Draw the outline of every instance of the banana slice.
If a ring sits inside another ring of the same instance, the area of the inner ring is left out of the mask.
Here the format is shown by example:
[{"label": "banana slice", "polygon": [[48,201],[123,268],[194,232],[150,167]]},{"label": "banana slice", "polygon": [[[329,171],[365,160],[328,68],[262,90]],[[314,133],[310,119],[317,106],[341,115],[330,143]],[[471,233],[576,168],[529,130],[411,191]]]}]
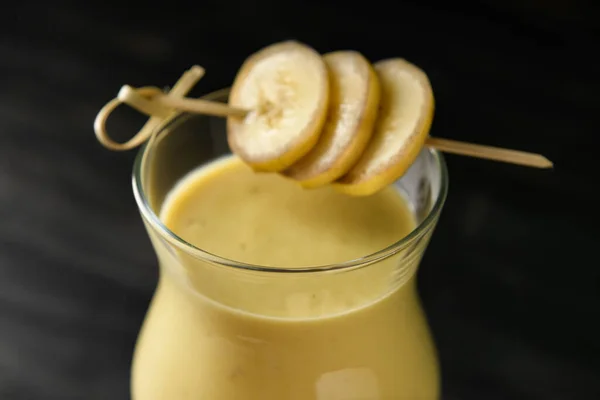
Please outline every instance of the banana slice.
[{"label": "banana slice", "polygon": [[403,59],[395,58],[376,63],[374,67],[379,77],[382,93],[379,115],[374,129],[374,133],[363,155],[347,174],[333,184],[336,189],[344,193],[357,196],[371,195],[401,177],[415,160],[427,139],[433,116],[434,106],[433,92],[427,76],[422,70]]},{"label": "banana slice", "polygon": [[329,99],[329,78],[326,66],[321,56],[313,49],[299,42],[289,41],[269,46],[251,56],[245,61],[237,75],[231,90],[229,104],[235,107],[251,110],[244,118],[229,117],[227,122],[228,142],[232,151],[257,171],[281,171],[293,164],[310,151],[317,143],[326,117]]},{"label": "banana slice", "polygon": [[330,88],[329,107],[327,118],[323,130],[316,146],[306,155],[284,172],[285,175],[299,182],[304,188],[311,188],[320,186],[330,183],[344,175],[357,161],[365,149],[372,134],[378,110],[380,95],[379,80],[371,65],[360,53],[352,51],[341,51],[328,54],[323,57],[329,71]]}]

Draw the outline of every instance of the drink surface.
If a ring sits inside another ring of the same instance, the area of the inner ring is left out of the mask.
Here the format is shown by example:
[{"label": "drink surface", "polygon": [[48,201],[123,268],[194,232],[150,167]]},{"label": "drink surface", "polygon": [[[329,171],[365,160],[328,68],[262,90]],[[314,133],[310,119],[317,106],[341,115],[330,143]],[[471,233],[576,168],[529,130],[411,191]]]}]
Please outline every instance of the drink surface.
[{"label": "drink surface", "polygon": [[402,196],[392,186],[370,197],[353,197],[339,193],[329,187],[313,190],[303,189],[294,182],[274,174],[255,173],[236,157],[228,157],[188,174],[171,192],[162,208],[161,219],[169,229],[186,241],[216,255],[238,261],[267,266],[291,268],[295,267],[339,263],[361,257],[383,249],[404,237],[415,227],[414,218]]},{"label": "drink surface", "polygon": [[[347,400],[434,399],[438,396],[438,374],[435,352],[415,290],[414,271],[423,251],[418,249],[357,270],[332,274],[312,273],[289,274],[265,273],[256,276],[230,267],[209,265],[168,249],[149,231],[161,265],[161,278],[137,344],[133,365],[132,388],[134,400],[191,399],[230,400]],[[267,266],[290,268],[337,263],[361,257],[385,248],[408,234],[415,226],[414,217],[403,197],[391,187],[369,197],[350,197],[329,188],[306,190],[278,175],[254,173],[235,157],[229,157],[192,172],[172,190],[163,206],[160,217],[164,224],[185,241],[211,253],[237,261]]]}]

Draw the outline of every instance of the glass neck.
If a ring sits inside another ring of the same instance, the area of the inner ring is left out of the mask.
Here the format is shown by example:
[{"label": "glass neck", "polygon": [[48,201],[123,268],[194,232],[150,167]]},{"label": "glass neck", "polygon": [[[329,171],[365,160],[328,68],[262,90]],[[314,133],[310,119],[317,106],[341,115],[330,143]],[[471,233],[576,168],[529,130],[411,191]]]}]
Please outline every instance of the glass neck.
[{"label": "glass neck", "polygon": [[163,284],[177,288],[181,295],[209,300],[218,305],[232,310],[265,317],[293,319],[320,318],[342,314],[351,310],[367,306],[399,290],[403,291],[412,297],[414,286],[414,277],[431,234],[431,229],[415,238],[392,255],[360,265],[336,270],[303,272],[292,269],[282,272],[250,270],[216,263],[175,246],[146,221],[146,226],[158,257]]}]

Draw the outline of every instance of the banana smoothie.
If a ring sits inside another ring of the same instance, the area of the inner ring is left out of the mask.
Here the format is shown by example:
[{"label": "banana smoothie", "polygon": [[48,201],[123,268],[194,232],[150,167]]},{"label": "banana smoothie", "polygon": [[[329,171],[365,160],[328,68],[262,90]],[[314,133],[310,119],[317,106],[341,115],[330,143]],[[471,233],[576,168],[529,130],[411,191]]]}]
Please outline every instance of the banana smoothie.
[{"label": "banana smoothie", "polygon": [[232,266],[211,264],[167,246],[155,235],[150,234],[161,265],[160,282],[142,330],[135,353],[132,377],[133,400],[337,400],[436,399],[439,395],[438,370],[434,347],[416,294],[414,274],[422,252],[420,247],[403,250],[393,256],[370,265],[335,272],[292,272],[305,266],[334,264],[362,257],[388,247],[410,233],[415,228],[415,218],[397,189],[389,187],[369,197],[352,197],[337,192],[330,187],[307,190],[281,175],[255,173],[235,156],[230,156],[191,172],[174,187],[162,207],[160,218],[167,227],[184,241],[205,251],[234,261],[282,269],[277,272],[254,271]]}]

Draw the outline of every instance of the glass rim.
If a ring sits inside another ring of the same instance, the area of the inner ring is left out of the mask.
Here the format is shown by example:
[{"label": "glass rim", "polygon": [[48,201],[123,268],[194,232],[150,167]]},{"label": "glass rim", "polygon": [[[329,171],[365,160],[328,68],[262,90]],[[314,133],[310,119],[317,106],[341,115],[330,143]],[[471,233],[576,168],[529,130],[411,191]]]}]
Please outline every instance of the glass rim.
[{"label": "glass rim", "polygon": [[[223,266],[244,270],[264,272],[293,273],[302,273],[346,270],[364,267],[392,256],[408,246],[427,232],[435,223],[440,214],[446,199],[449,183],[447,167],[443,155],[438,150],[432,149],[427,150],[434,157],[436,167],[440,174],[440,187],[435,203],[427,215],[409,234],[386,247],[377,251],[358,258],[338,263],[297,267],[275,267],[241,262],[211,253],[186,241],[163,224],[158,215],[154,212],[144,189],[142,174],[146,159],[152,149],[154,141],[158,134],[169,127],[175,121],[187,115],[188,117],[193,116],[184,112],[174,114],[162,122],[155,130],[151,138],[142,145],[135,159],[132,177],[132,183],[135,200],[144,220],[167,241],[189,254],[209,262]],[[208,100],[217,100],[228,93],[230,89],[226,88],[213,92],[201,97]]]}]

